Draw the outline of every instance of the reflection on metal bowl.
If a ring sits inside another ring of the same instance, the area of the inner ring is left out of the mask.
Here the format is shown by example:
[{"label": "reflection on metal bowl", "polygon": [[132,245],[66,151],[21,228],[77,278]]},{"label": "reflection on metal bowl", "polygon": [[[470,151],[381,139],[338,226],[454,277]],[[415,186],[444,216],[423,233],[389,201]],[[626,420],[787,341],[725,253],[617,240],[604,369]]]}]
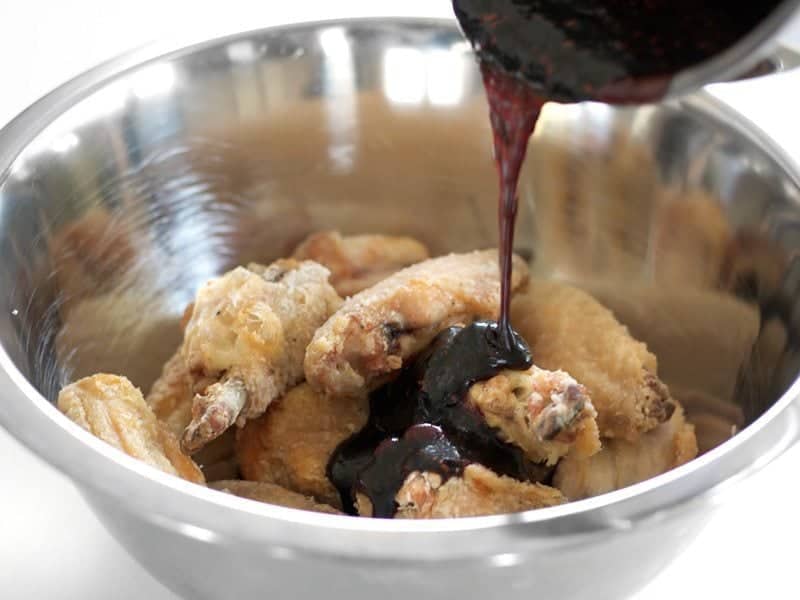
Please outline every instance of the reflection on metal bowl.
[{"label": "reflection on metal bowl", "polygon": [[125,457],[73,426],[50,404],[63,383],[94,371],[120,372],[147,388],[178,343],[180,314],[202,281],[236,264],[278,258],[314,229],[411,234],[438,253],[495,245],[495,183],[485,102],[469,49],[451,22],[383,20],[298,25],[243,34],[159,55],[146,50],[104,65],[52,93],[0,132],[0,424],[77,483],[110,531],[156,577],[185,597],[315,597],[330,590],[360,598],[490,596],[572,598],[618,598],[641,586],[692,539],[722,490],[786,449],[797,437],[797,323],[793,316],[800,283],[794,257],[800,242],[800,182],[776,148],[740,117],[703,94],[659,105],[619,111],[595,104],[548,108],[522,175],[517,245],[539,275],[570,280],[592,292],[657,353],[663,376],[696,424],[704,456],[658,478],[590,500],[528,513],[434,522],[394,522],[300,512],[231,497],[174,479]]}]

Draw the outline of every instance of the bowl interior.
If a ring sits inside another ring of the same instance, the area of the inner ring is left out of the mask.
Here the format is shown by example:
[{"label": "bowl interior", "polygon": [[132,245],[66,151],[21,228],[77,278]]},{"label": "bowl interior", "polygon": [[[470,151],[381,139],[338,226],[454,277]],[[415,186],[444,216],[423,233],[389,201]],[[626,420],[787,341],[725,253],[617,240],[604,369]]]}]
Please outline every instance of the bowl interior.
[{"label": "bowl interior", "polygon": [[[62,385],[80,376],[102,371],[125,374],[146,391],[180,341],[179,317],[201,283],[235,265],[285,256],[309,233],[320,229],[409,234],[427,243],[434,254],[496,245],[496,183],[484,95],[470,50],[453,24],[413,21],[312,24],[240,35],[158,59],[105,83],[41,130],[9,167],[0,188],[0,340],[18,368],[51,401]],[[800,191],[796,177],[761,139],[714,102],[693,99],[618,111],[601,105],[547,106],[522,175],[516,246],[538,276],[568,279],[593,293],[658,354],[660,373],[698,426],[703,449],[712,447],[758,417],[796,379],[798,359],[793,308],[800,273],[792,256],[800,243]]]}]

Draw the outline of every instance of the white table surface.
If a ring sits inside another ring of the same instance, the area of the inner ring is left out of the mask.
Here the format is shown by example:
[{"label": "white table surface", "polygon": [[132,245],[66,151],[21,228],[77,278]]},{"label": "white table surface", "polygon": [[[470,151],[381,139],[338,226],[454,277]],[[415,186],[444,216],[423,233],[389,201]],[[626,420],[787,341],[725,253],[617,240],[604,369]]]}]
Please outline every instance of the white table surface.
[{"label": "white table surface", "polygon": [[[140,0],[123,3],[95,0],[0,0],[0,126],[48,90],[104,59],[155,38],[168,36],[189,27],[213,32],[249,28],[301,18],[324,11],[334,15],[347,16],[369,13],[450,15],[449,0],[294,0],[285,3],[274,0],[230,0],[206,4],[197,0]],[[172,600],[176,597],[143,571],[105,531],[68,480],[34,456],[0,429],[0,598],[35,600],[67,599]],[[798,598],[795,569],[800,525],[796,508],[800,501],[800,448],[795,448],[749,481],[742,483],[694,544],[635,598],[641,600],[712,598]],[[800,73],[715,89],[800,158],[800,133],[796,109],[800,102]],[[800,45],[800,27],[786,36]]]}]

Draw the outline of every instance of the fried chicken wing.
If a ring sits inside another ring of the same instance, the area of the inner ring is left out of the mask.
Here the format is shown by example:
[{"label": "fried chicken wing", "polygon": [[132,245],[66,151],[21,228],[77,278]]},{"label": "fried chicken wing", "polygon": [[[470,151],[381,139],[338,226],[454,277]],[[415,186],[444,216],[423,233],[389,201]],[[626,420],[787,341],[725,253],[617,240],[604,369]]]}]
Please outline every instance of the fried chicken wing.
[{"label": "fried chicken wing", "polygon": [[188,370],[194,378],[192,420],[183,435],[182,446],[192,453],[220,435],[236,422],[241,426],[246,420],[260,416],[271,402],[303,378],[303,353],[314,332],[338,307],[341,300],[328,282],[329,270],[311,261],[280,260],[267,267],[252,264],[247,268],[239,267],[204,285],[198,293],[186,328],[182,353]]},{"label": "fried chicken wing", "polygon": [[367,398],[325,398],[306,383],[302,383],[274,402],[264,415],[247,423],[239,433],[236,446],[244,479],[275,483],[295,492],[312,496],[328,504],[339,507],[341,502],[338,492],[327,478],[326,469],[330,456],[340,443],[361,429],[366,422],[369,410]]},{"label": "fried chicken wing", "polygon": [[196,483],[204,484],[204,476],[192,459],[182,453],[177,438],[165,425],[159,422],[145,401],[140,391],[124,377],[105,374],[98,374],[80,380],[65,387],[60,393],[58,399],[58,408],[73,421],[94,435],[131,456],[166,472]]},{"label": "fried chicken wing", "polygon": [[[341,307],[315,334],[306,351],[305,362],[305,377],[314,388],[338,396],[356,396],[381,384],[388,375],[399,370],[407,359],[430,343],[437,333],[455,323],[468,323],[480,318],[496,319],[499,309],[500,286],[496,249],[430,259],[403,270],[350,298]],[[527,279],[527,269],[521,258],[515,257],[511,289],[518,289]]]},{"label": "fried chicken wing", "polygon": [[300,260],[314,260],[331,270],[331,283],[340,295],[344,297],[353,295],[373,285],[399,270],[429,258],[428,249],[420,242],[412,238],[403,236],[369,235],[342,236],[338,231],[325,231],[312,234],[295,249],[293,257]]},{"label": "fried chicken wing", "polygon": [[622,439],[605,440],[602,451],[587,459],[568,456],[559,463],[554,476],[554,484],[570,501],[585,498],[619,489],[664,473],[691,460],[697,455],[698,449],[693,426],[686,422],[682,408],[678,405],[669,421],[642,435],[635,444]]},{"label": "fried chicken wing", "polygon": [[[479,464],[471,464],[466,467],[462,475],[443,481],[440,475],[428,472],[412,472],[396,495],[397,511],[394,518],[411,519],[424,519],[481,516],[516,512],[558,505],[567,501],[557,489],[542,484],[522,482],[506,476],[500,476]],[[357,494],[357,505],[360,516],[372,516],[371,501],[362,494]]]},{"label": "fried chicken wing", "polygon": [[[192,418],[193,379],[186,366],[181,347],[164,366],[161,375],[154,383],[145,399],[158,419],[168,427],[179,440]],[[200,467],[208,481],[238,477],[239,467],[234,448],[234,430],[229,430],[193,454],[193,458]]]},{"label": "fried chicken wing", "polygon": [[222,492],[257,501],[290,508],[330,514],[343,514],[329,505],[317,503],[313,498],[293,492],[282,487],[271,483],[234,480],[225,480],[212,483],[208,486]]},{"label": "fried chicken wing", "polygon": [[470,388],[467,398],[482,414],[489,425],[498,430],[504,440],[521,448],[532,461],[553,466],[562,457],[570,453],[578,457],[588,457],[600,450],[600,440],[595,419],[597,414],[586,389],[563,371],[549,371],[533,366],[525,371],[508,370],[486,381],[476,383]]},{"label": "fried chicken wing", "polygon": [[584,291],[555,281],[531,280],[526,292],[512,300],[512,323],[531,346],[535,363],[545,369],[563,369],[586,387],[598,414],[597,421],[601,436],[635,441],[642,433],[669,419],[675,406],[667,388],[657,377],[657,360],[644,344],[633,339],[627,329],[617,321],[612,313]]}]

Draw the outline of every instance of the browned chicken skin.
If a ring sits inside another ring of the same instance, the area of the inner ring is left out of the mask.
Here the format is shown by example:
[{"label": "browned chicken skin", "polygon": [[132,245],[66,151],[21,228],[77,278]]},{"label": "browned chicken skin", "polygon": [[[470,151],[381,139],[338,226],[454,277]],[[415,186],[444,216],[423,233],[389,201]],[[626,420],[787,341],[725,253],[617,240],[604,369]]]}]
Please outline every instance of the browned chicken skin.
[{"label": "browned chicken skin", "polygon": [[512,300],[512,323],[532,347],[536,364],[545,369],[564,369],[587,389],[598,414],[597,421],[601,436],[635,441],[642,434],[670,418],[675,406],[666,386],[657,378],[657,360],[644,344],[633,339],[626,328],[617,321],[611,312],[582,290],[554,281],[537,280],[530,282],[527,291]]},{"label": "browned chicken skin", "polygon": [[163,423],[159,422],[144,400],[140,391],[125,378],[113,375],[98,374],[80,380],[63,388],[58,397],[58,408],[73,421],[97,437],[131,456],[163,471],[183,478],[195,483],[205,483],[203,475],[192,459],[182,453],[176,437]]},{"label": "browned chicken skin", "polygon": [[341,506],[340,496],[327,477],[326,469],[330,456],[339,444],[364,426],[368,416],[368,406],[365,398],[325,398],[304,382],[273,403],[264,415],[247,423],[239,433],[236,446],[244,479],[275,483],[295,492],[312,496],[323,502],[337,507]]}]

